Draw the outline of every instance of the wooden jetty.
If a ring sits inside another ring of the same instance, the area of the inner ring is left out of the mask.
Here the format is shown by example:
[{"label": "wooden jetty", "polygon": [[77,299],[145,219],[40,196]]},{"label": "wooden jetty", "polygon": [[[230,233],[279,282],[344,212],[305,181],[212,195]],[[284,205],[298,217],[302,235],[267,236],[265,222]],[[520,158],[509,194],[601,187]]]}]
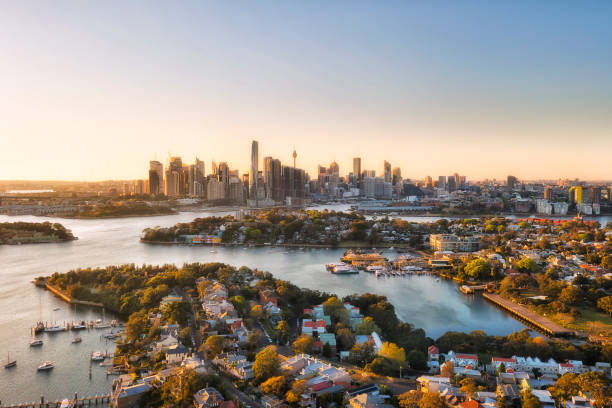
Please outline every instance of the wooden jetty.
[{"label": "wooden jetty", "polygon": [[465,285],[461,285],[459,289],[462,293],[467,294],[473,294],[477,292],[487,291],[487,285],[471,285],[473,286]]},{"label": "wooden jetty", "polygon": [[[111,394],[84,397],[80,398],[75,394],[75,398],[67,400],[76,408],[106,406],[111,402]],[[19,403],[20,404],[5,405],[4,406],[0,400],[0,408],[60,408],[63,400],[51,401],[47,401],[42,396],[39,402]]]},{"label": "wooden jetty", "polygon": [[493,293],[483,293],[483,297],[516,316],[520,319],[525,321],[534,326],[546,334],[553,337],[567,337],[574,336],[575,332],[569,329],[564,328],[550,320],[532,311],[527,308],[512,301],[508,300],[497,294]]}]

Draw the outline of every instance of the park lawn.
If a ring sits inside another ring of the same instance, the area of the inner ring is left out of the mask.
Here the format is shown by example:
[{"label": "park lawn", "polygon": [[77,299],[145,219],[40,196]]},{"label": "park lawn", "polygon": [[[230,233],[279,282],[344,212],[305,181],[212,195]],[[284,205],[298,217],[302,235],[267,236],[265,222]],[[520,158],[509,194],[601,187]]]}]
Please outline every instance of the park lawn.
[{"label": "park lawn", "polygon": [[563,313],[559,313],[550,317],[559,324],[570,329],[583,331],[589,334],[612,338],[612,317],[593,308],[589,307],[579,307],[578,309],[582,315],[576,317]]}]

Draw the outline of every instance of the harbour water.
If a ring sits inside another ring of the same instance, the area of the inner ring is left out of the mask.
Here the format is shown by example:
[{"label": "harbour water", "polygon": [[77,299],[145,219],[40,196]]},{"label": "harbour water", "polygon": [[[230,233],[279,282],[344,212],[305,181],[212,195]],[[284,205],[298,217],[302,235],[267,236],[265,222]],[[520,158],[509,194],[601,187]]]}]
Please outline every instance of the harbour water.
[{"label": "harbour water", "polygon": [[[206,212],[186,212],[168,216],[94,220],[59,219],[28,216],[0,216],[0,221],[60,222],[73,231],[79,240],[67,243],[8,246],[0,246],[0,361],[5,361],[8,352],[18,362],[15,368],[0,371],[0,399],[1,403],[35,401],[43,394],[47,400],[73,396],[75,392],[82,396],[108,393],[114,377],[106,377],[106,368],[94,364],[90,374],[90,353],[94,351],[114,351],[114,344],[101,337],[102,330],[80,331],[83,343],[71,344],[72,332],[40,335],[45,344],[39,349],[29,349],[30,328],[39,318],[41,311],[43,321],[95,320],[103,317],[100,310],[80,307],[76,310],[46,291],[37,288],[30,282],[36,277],[77,268],[129,263],[152,264],[219,261],[238,266],[244,265],[272,272],[276,277],[290,281],[299,286],[322,290],[340,295],[369,292],[386,295],[395,306],[398,315],[401,319],[425,330],[428,336],[436,338],[448,330],[470,331],[481,330],[497,335],[507,334],[523,328],[522,324],[477,296],[462,296],[455,283],[426,276],[379,278],[367,273],[339,276],[325,271],[325,264],[338,261],[343,250],[219,247],[212,254],[209,247],[148,245],[138,242],[143,228],[154,226],[171,226],[178,222],[187,222],[198,216],[212,215]],[[38,373],[35,368],[45,360],[53,360],[56,368],[46,373]],[[429,217],[406,217],[413,221],[436,221]],[[349,206],[328,208],[345,209]]]}]

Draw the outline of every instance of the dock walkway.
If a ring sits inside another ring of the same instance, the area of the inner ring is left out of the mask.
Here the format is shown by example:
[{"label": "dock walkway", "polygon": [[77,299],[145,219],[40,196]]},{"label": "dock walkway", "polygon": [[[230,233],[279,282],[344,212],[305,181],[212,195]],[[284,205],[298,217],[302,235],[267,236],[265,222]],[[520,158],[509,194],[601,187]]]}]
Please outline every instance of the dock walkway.
[{"label": "dock walkway", "polygon": [[[80,398],[76,397],[68,400],[76,408],[103,406],[108,406],[111,400],[111,395],[109,394],[103,395],[91,396]],[[46,401],[42,396],[40,402],[34,402],[17,404],[5,405],[4,406],[0,400],[0,408],[60,408],[63,401]]]},{"label": "dock walkway", "polygon": [[532,311],[527,308],[512,301],[508,300],[497,294],[491,293],[483,293],[483,297],[524,320],[551,336],[556,337],[565,337],[572,336],[575,334],[572,330],[564,328],[548,319]]}]

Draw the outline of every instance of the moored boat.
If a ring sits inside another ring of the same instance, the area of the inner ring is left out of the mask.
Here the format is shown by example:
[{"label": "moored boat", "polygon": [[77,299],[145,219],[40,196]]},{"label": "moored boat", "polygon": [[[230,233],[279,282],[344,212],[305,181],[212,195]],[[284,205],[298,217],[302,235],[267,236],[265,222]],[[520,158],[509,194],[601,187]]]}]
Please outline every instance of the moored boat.
[{"label": "moored boat", "polygon": [[32,339],[29,344],[30,347],[36,347],[41,346],[43,345],[43,341],[39,339]]},{"label": "moored boat", "polygon": [[93,361],[103,361],[105,358],[104,354],[102,352],[98,351],[97,351],[92,354],[91,359]]},{"label": "moored boat", "polygon": [[65,331],[65,327],[62,326],[58,324],[57,325],[49,326],[45,327],[44,332],[49,333],[64,331]]},{"label": "moored boat", "polygon": [[45,371],[50,370],[54,368],[54,363],[50,361],[45,361],[42,365],[38,366],[37,370],[40,371]]},{"label": "moored boat", "polygon": [[17,361],[15,360],[11,360],[10,358],[10,354],[7,353],[7,362],[4,366],[5,369],[11,368],[16,366],[17,365]]},{"label": "moored boat", "polygon": [[73,338],[71,342],[74,344],[76,344],[82,342],[82,339],[80,337],[77,337]]}]

